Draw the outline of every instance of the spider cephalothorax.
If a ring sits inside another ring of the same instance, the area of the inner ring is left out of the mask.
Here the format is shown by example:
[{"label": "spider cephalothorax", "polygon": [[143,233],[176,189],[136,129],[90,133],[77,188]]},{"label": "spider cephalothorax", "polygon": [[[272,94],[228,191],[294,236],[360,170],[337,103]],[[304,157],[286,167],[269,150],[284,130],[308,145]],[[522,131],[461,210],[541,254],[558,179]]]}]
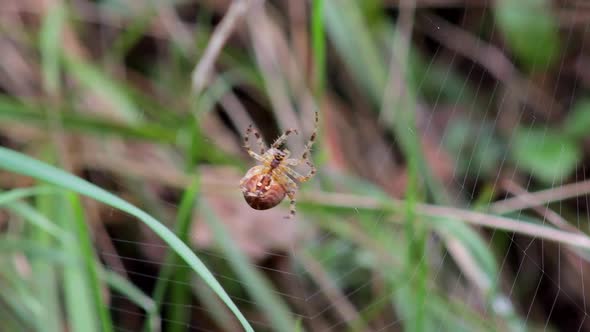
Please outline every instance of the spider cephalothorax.
[{"label": "spider cephalothorax", "polygon": [[[244,137],[245,145],[249,155],[261,163],[260,165],[252,167],[242,179],[240,183],[240,186],[246,201],[252,208],[259,210],[269,209],[277,205],[287,196],[290,198],[290,214],[285,218],[292,218],[295,214],[295,195],[298,188],[296,181],[300,183],[308,181],[317,171],[309,159],[310,151],[316,137],[318,122],[318,114],[316,111],[314,131],[306,145],[301,159],[293,159],[289,158],[289,150],[279,148],[292,133],[298,134],[297,130],[293,129],[289,129],[274,142],[267,151],[259,133],[250,124]],[[251,150],[249,146],[249,137],[251,133],[254,133],[260,149],[260,155]],[[299,165],[304,162],[310,167],[309,173],[303,177],[291,167]]]}]

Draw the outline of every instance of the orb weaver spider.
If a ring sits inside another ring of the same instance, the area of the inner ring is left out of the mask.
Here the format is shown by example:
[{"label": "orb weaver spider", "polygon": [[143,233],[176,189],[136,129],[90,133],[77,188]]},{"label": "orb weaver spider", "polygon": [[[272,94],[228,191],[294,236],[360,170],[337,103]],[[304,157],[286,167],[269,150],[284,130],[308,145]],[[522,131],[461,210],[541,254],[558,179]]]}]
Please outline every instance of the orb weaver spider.
[{"label": "orb weaver spider", "polygon": [[[269,209],[277,205],[287,196],[290,200],[290,214],[284,217],[290,220],[296,213],[296,201],[295,197],[298,187],[297,182],[302,183],[311,179],[316,174],[316,169],[310,160],[310,152],[317,135],[319,114],[316,110],[313,133],[305,146],[303,153],[300,159],[289,158],[290,152],[286,149],[281,149],[281,146],[291,134],[298,134],[297,129],[288,129],[278,138],[272,144],[267,151],[260,133],[251,125],[247,128],[244,138],[245,147],[249,155],[262,164],[252,167],[240,181],[240,187],[247,203],[253,208],[259,210]],[[291,167],[306,163],[310,169],[308,175],[301,175]],[[256,138],[260,154],[255,153],[249,146],[249,137],[253,133]]]}]

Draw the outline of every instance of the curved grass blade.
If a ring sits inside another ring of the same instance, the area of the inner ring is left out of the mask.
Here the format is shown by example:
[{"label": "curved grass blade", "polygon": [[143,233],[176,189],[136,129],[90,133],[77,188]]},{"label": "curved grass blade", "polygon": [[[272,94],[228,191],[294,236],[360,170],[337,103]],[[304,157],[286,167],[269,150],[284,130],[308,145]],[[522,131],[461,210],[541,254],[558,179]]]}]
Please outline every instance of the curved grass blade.
[{"label": "curved grass blade", "polygon": [[35,240],[29,240],[18,237],[10,236],[0,237],[0,250],[4,253],[18,252],[26,254],[29,257],[45,261],[51,264],[63,266],[80,264],[80,261],[71,253],[69,253],[64,250],[54,245],[41,244]]},{"label": "curved grass blade", "polygon": [[251,326],[223,288],[204,264],[185,243],[180,240],[163,224],[142,210],[120,198],[80,178],[47,164],[22,154],[5,148],[0,148],[0,168],[19,174],[25,175],[63,187],[84,195],[126,212],[140,219],[168,244],[207,284],[224,302],[236,316],[247,331],[253,331]]},{"label": "curved grass blade", "polygon": [[2,329],[8,328],[8,322],[12,319],[12,325],[21,325],[21,329],[13,331],[18,331],[41,330],[39,321],[34,318],[40,317],[40,313],[43,308],[31,289],[30,284],[19,274],[15,270],[11,264],[5,264],[5,260],[2,260],[3,267],[0,275],[2,283],[0,289],[0,315],[6,313],[11,317],[9,321],[2,320]]},{"label": "curved grass blade", "polygon": [[[172,252],[168,252],[163,264],[154,289],[153,297],[156,308],[160,308],[167,290],[170,284],[170,291],[173,303],[177,304],[171,310],[170,315],[175,322],[180,322],[184,323],[187,319],[187,310],[190,300],[190,277],[184,267],[178,267],[178,257]],[[175,225],[175,232],[180,239],[185,242],[188,241],[194,206],[200,187],[200,182],[198,177],[194,177],[184,193],[179,207]],[[183,324],[175,324],[171,329],[182,328]]]},{"label": "curved grass blade", "polygon": [[39,229],[52,236],[56,239],[65,240],[69,235],[67,232],[49,220],[46,216],[42,214],[37,210],[33,208],[28,204],[23,202],[15,202],[6,207],[9,210],[18,215],[29,222],[35,226]]},{"label": "curved grass blade", "polygon": [[218,218],[214,211],[206,208],[208,205],[203,196],[199,203],[200,211],[208,225],[212,230],[216,242],[224,253],[231,267],[244,283],[248,285],[246,290],[258,306],[262,309],[275,330],[280,331],[292,331],[296,323],[289,311],[284,301],[275,293],[273,285],[257,270],[249,263],[249,259],[240,250],[232,239],[225,226]]},{"label": "curved grass blade", "polygon": [[90,289],[88,291],[97,315],[103,332],[110,332],[114,331],[112,318],[103,298],[101,288],[97,266],[98,259],[96,256],[92,243],[90,231],[87,223],[82,204],[78,195],[70,192],[66,196],[68,205],[73,215],[72,224],[72,228],[75,232],[76,244],[79,249],[78,254],[86,266],[83,272],[85,275],[85,283],[87,283]]},{"label": "curved grass blade", "polygon": [[[11,202],[22,199],[43,194],[55,193],[56,191],[55,189],[48,186],[34,186],[36,187],[20,188],[11,190],[0,194],[0,205],[11,203]],[[3,168],[1,164],[0,168]]]},{"label": "curved grass blade", "polygon": [[[64,315],[69,330],[73,332],[99,332],[101,324],[99,310],[96,304],[101,301],[100,305],[102,306],[102,301],[94,296],[92,288],[97,287],[93,281],[86,264],[88,259],[84,249],[82,249],[84,240],[78,238],[79,234],[77,223],[79,222],[74,207],[67,198],[70,193],[62,189],[59,193],[52,197],[53,207],[51,216],[59,225],[75,234],[59,244],[63,251],[71,253],[80,262],[77,264],[65,265],[60,272],[61,279],[58,285],[63,291]],[[104,331],[109,331],[107,326]]]}]

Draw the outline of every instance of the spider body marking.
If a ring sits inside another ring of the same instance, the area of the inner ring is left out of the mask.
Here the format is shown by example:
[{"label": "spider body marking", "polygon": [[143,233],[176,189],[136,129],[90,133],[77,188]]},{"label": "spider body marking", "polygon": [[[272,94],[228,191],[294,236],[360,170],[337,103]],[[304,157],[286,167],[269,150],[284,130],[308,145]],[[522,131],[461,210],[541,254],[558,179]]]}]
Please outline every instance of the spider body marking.
[{"label": "spider body marking", "polygon": [[281,184],[281,180],[274,174],[281,165],[284,160],[286,154],[278,149],[270,149],[267,156],[273,156],[272,160],[266,162],[268,166],[261,165],[251,168],[243,179],[241,186],[246,202],[253,208],[259,210],[264,210],[269,209],[279,204],[286,196],[287,188]]},{"label": "spider body marking", "polygon": [[[297,182],[301,183],[309,180],[316,172],[315,168],[309,159],[310,152],[316,136],[318,124],[318,113],[315,111],[315,123],[314,130],[310,139],[305,146],[301,159],[289,159],[290,151],[280,148],[290,134],[298,134],[297,129],[288,129],[266,150],[260,134],[250,124],[244,137],[245,147],[249,155],[262,164],[252,167],[241,180],[240,187],[247,203],[253,208],[259,210],[269,209],[277,205],[287,196],[290,200],[290,214],[285,218],[292,218],[295,214],[295,195],[298,188]],[[256,153],[249,148],[249,136],[253,133],[256,138],[261,154]],[[304,163],[310,168],[309,173],[304,176],[295,171],[292,167]]]}]

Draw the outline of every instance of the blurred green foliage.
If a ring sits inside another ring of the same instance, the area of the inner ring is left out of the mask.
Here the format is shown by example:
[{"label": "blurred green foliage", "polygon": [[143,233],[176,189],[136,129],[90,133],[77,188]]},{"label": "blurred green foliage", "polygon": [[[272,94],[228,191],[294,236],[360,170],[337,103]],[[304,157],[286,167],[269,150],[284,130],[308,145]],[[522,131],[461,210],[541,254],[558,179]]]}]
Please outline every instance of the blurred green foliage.
[{"label": "blurred green foliage", "polygon": [[590,129],[590,99],[586,98],[582,98],[576,102],[572,109],[568,114],[563,124],[563,131],[559,132],[563,135],[564,133],[572,138],[579,139],[583,139],[587,138],[588,132],[589,127]]},{"label": "blurred green foliage", "polygon": [[515,132],[514,139],[511,146],[511,152],[517,166],[530,171],[532,175],[548,184],[552,185],[558,183],[562,183],[564,178],[571,174],[581,160],[582,154],[575,140],[569,137],[545,128],[536,128],[520,128]]},{"label": "blurred green foliage", "polygon": [[[165,2],[136,10],[130,1],[97,1],[96,6],[126,24],[100,31],[113,38],[107,48],[87,39],[92,56],[72,55],[60,41],[66,29],[74,34],[94,36],[92,28],[105,22],[88,23],[72,3],[59,3],[40,15],[40,25],[22,32],[41,73],[41,98],[4,94],[0,98],[0,117],[7,126],[23,125],[47,134],[40,140],[16,144],[23,153],[0,147],[0,169],[34,179],[33,189],[4,188],[0,201],[11,216],[6,230],[0,234],[0,285],[0,322],[10,331],[117,331],[128,313],[117,310],[110,295],[123,296],[145,313],[144,331],[184,331],[203,316],[224,330],[238,329],[238,321],[246,330],[306,331],[323,324],[334,330],[403,329],[407,331],[533,331],[537,321],[529,322],[527,289],[536,285],[528,279],[519,293],[504,285],[521,286],[518,276],[504,267],[504,259],[511,252],[513,233],[494,229],[493,236],[464,222],[462,217],[434,216],[421,213],[426,203],[455,207],[461,211],[484,210],[503,192],[497,182],[506,164],[538,181],[543,189],[566,182],[585,159],[582,145],[590,124],[590,100],[579,98],[558,127],[550,123],[516,123],[510,131],[498,125],[505,96],[495,90],[510,89],[512,82],[495,81],[484,75],[478,80],[470,75],[483,64],[436,44],[420,29],[412,29],[413,39],[406,37],[401,16],[439,13],[429,8],[401,9],[381,1],[313,1],[301,31],[287,31],[279,2],[266,5],[287,43],[299,32],[309,36],[310,87],[325,122],[331,116],[353,119],[348,130],[362,131],[358,117],[369,117],[396,164],[395,174],[378,163],[378,175],[370,181],[355,173],[374,171],[370,151],[377,142],[364,142],[341,153],[353,158],[346,175],[329,168],[339,139],[337,121],[323,123],[318,152],[323,163],[314,183],[302,188],[301,229],[312,235],[286,255],[295,282],[275,277],[255,265],[206,195],[200,166],[245,170],[251,164],[230,149],[240,138],[211,135],[209,118],[221,104],[221,124],[236,132],[239,117],[224,106],[231,92],[271,132],[285,110],[271,108],[276,91],[284,83],[287,97],[293,98],[301,82],[289,82],[290,76],[269,77],[256,53],[257,44],[242,36],[250,27],[246,24],[222,49],[214,69],[218,72],[200,96],[193,96],[190,73],[211,43],[223,13],[212,4],[200,3],[190,25],[178,18],[183,34],[166,34],[171,13],[190,11],[190,5]],[[60,147],[64,133],[99,142],[140,143],[161,148],[175,172],[189,179],[171,205],[158,197],[149,182],[135,174],[136,168],[108,174],[118,186],[129,188],[132,198],[112,193],[67,171],[70,166]],[[495,19],[493,24],[458,25],[486,43],[497,27],[505,44],[498,47],[515,58],[514,66],[532,85],[535,80],[527,75],[546,74],[557,65],[565,46],[558,32],[558,21],[547,0],[499,1],[484,10],[481,20]],[[133,283],[133,278],[105,268],[86,206],[78,194],[124,212],[142,222],[166,244],[152,294]],[[193,221],[198,219],[212,229],[213,247],[199,250],[191,244]],[[557,230],[540,219],[516,213],[507,215],[514,228],[527,220],[546,232]],[[14,262],[21,253],[32,272],[25,277]],[[449,154],[450,165],[437,165],[432,158],[438,154]],[[423,144],[427,137],[440,144],[434,153]],[[96,113],[95,101],[108,110],[109,117]],[[300,290],[299,303],[286,293]],[[402,186],[403,201],[392,198]],[[316,201],[305,196],[310,190],[318,194]],[[464,187],[469,180],[477,184],[477,190]],[[439,171],[446,166],[452,168],[452,176]],[[238,197],[223,196],[229,206]],[[196,316],[194,302],[204,307]],[[336,101],[346,105],[341,109],[331,103]],[[473,12],[459,8],[460,15]]]},{"label": "blurred green foliage", "polygon": [[498,27],[510,48],[521,63],[531,70],[537,70],[541,71],[545,70],[557,61],[562,46],[561,45],[556,19],[551,10],[549,1],[543,0],[524,0],[520,1],[502,0],[497,2],[494,8],[494,12]]},{"label": "blurred green foliage", "polygon": [[487,177],[494,176],[497,170],[498,164],[505,152],[505,148],[495,133],[492,125],[482,120],[480,124],[476,124],[465,119],[459,119],[449,125],[443,143],[446,149],[454,155],[456,159],[455,171],[459,174],[465,176],[477,176]]}]

